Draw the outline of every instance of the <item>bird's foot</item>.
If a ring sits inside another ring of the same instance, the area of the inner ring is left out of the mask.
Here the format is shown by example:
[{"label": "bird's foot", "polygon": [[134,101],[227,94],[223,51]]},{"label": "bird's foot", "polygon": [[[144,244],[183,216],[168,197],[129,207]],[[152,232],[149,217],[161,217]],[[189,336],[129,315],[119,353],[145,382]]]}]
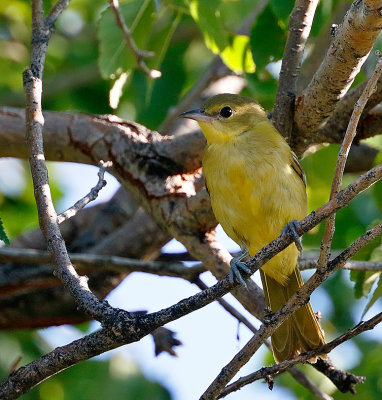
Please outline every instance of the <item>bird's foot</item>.
[{"label": "bird's foot", "polygon": [[299,228],[299,223],[297,220],[293,220],[283,227],[282,234],[283,235],[289,232],[292,234],[294,242],[299,252],[302,252],[302,244],[299,236],[297,233],[296,228]]},{"label": "bird's foot", "polygon": [[272,318],[274,314],[269,306],[265,306],[264,311],[264,316],[263,318],[264,324],[268,325],[271,321]]},{"label": "bird's foot", "polygon": [[242,275],[246,276],[250,275],[250,269],[244,262],[240,261],[245,258],[248,254],[246,251],[244,252],[238,256],[231,259],[230,264],[231,269],[229,274],[229,278],[231,282],[238,281],[242,286],[247,287],[245,280]]}]

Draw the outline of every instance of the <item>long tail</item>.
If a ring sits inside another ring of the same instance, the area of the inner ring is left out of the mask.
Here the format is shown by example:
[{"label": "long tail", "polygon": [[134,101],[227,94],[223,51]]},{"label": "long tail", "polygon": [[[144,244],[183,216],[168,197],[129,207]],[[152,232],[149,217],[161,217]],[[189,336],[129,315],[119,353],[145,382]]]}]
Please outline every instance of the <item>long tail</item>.
[{"label": "long tail", "polygon": [[[271,338],[273,352],[276,363],[295,357],[302,352],[317,348],[325,343],[322,331],[309,302],[297,311],[275,331]],[[290,276],[285,287],[261,271],[261,275],[265,296],[267,306],[274,312],[278,311],[303,283],[299,269],[296,267]]]}]

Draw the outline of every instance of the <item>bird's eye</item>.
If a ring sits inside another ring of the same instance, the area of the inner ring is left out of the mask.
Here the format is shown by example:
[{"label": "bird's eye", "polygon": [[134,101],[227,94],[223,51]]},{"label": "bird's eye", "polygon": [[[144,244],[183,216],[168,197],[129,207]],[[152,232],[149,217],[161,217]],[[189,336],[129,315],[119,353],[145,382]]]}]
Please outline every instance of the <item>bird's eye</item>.
[{"label": "bird's eye", "polygon": [[228,106],[223,107],[220,111],[219,115],[224,118],[228,118],[233,114],[233,110]]}]

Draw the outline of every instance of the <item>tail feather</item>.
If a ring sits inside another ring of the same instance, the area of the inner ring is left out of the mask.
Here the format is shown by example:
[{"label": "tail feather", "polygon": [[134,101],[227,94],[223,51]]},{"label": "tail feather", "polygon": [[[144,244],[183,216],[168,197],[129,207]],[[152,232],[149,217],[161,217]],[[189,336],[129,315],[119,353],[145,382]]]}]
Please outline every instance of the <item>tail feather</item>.
[{"label": "tail feather", "polygon": [[[275,331],[271,338],[274,357],[276,362],[280,362],[294,357],[302,352],[317,348],[325,343],[322,331],[311,307],[310,302],[299,309]],[[261,275],[267,306],[274,312],[278,311],[297,290],[303,283],[299,269],[296,267],[290,276],[285,286],[282,285],[261,271]]]}]

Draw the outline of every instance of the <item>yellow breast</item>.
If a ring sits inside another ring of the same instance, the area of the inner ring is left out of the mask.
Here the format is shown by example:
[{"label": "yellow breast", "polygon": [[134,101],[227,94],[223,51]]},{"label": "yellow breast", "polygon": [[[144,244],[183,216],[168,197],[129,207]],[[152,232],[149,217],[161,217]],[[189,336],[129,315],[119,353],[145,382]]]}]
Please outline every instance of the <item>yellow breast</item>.
[{"label": "yellow breast", "polygon": [[[301,179],[291,167],[292,154],[290,148],[284,140],[276,131],[270,132],[266,130],[271,126],[267,120],[264,126],[258,124],[256,128],[224,142],[214,143],[207,145],[203,160],[203,169],[211,199],[212,206],[216,217],[225,231],[242,249],[246,248],[252,256],[265,245],[278,236],[286,224],[293,219],[301,220],[307,213],[307,205],[305,188]],[[296,265],[298,253],[294,243],[271,260],[263,268],[264,272],[283,284]]]}]

